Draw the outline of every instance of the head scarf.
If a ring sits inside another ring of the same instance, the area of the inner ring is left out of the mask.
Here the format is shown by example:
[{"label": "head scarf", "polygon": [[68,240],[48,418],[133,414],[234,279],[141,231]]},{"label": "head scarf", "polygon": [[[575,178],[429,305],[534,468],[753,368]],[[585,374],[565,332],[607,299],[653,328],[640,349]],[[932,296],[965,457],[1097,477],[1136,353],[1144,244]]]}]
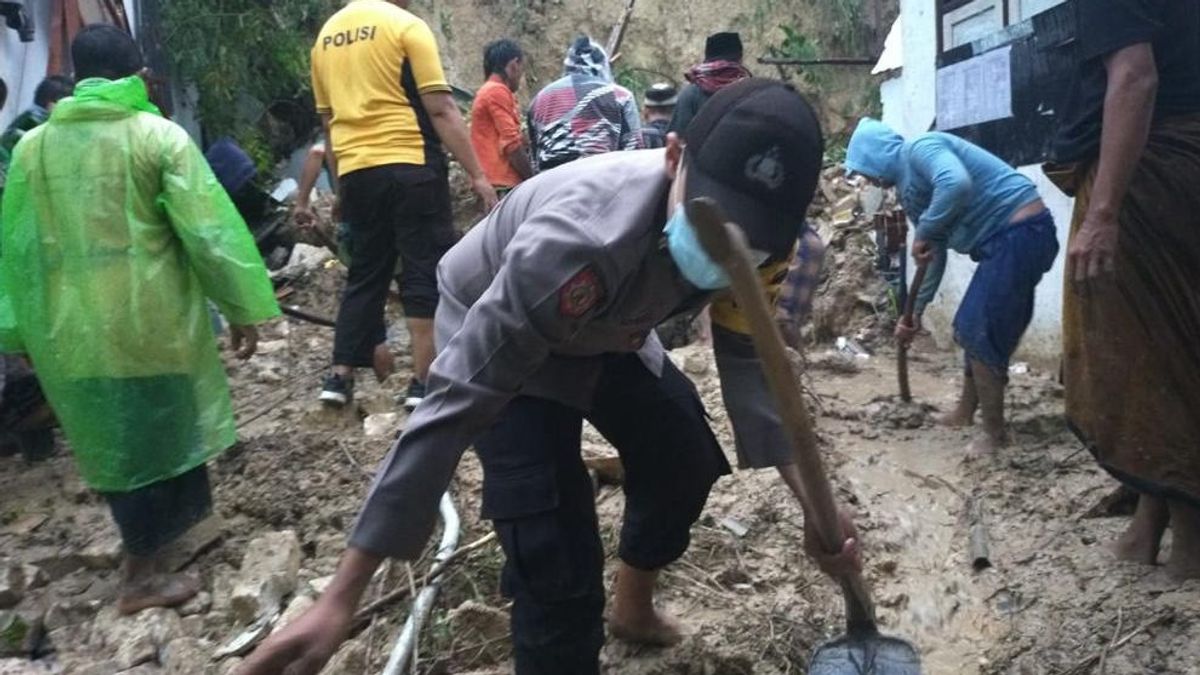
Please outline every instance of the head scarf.
[{"label": "head scarf", "polygon": [[695,66],[685,73],[685,78],[706,93],[710,95],[735,82],[752,76],[749,70],[740,62],[727,60],[716,60],[712,61],[706,61]]}]

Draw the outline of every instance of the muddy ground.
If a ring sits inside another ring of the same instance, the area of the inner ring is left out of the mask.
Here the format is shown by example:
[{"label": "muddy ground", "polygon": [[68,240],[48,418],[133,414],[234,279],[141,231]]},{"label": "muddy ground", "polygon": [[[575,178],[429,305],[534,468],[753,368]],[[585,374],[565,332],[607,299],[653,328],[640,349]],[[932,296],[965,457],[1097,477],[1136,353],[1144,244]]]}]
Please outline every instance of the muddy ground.
[{"label": "muddy ground", "polygon": [[[1123,518],[1086,516],[1116,484],[1100,472],[1063,426],[1061,390],[1049,372],[1014,373],[1009,395],[1014,445],[990,460],[964,461],[968,432],[933,427],[929,411],[948,407],[960,382],[955,354],[919,352],[912,363],[916,406],[897,405],[893,355],[883,346],[868,360],[848,358],[819,345],[812,348],[807,382],[840,497],[855,511],[884,630],[919,644],[928,674],[1200,673],[1200,583],[1172,584],[1159,569],[1115,562],[1105,548],[1122,527]],[[184,607],[118,620],[110,608],[116,579],[117,540],[102,502],[80,482],[67,451],[33,467],[18,458],[0,458],[0,556],[8,569],[18,562],[29,579],[14,610],[22,622],[46,630],[33,656],[0,658],[0,673],[133,673],[220,674],[230,672],[238,658],[210,661],[215,651],[246,628],[229,601],[247,551],[266,544],[255,539],[273,532],[294,531],[300,568],[283,601],[300,608],[332,572],[347,530],[392,432],[405,418],[393,397],[405,388],[409,363],[383,386],[361,378],[357,407],[340,413],[322,409],[314,398],[330,347],[331,330],[287,318],[266,327],[260,355],[247,364],[228,361],[242,441],[212,464],[220,539],[187,567],[204,580],[205,597]],[[685,557],[664,572],[661,601],[690,631],[683,645],[663,651],[609,643],[602,654],[606,672],[641,675],[802,673],[814,645],[841,632],[840,595],[801,553],[801,512],[773,472],[739,472],[718,482]],[[499,552],[489,543],[454,565],[420,646],[418,673],[507,672],[506,602],[498,593]],[[402,601],[375,615],[325,672],[353,674],[379,672],[408,609]],[[672,356],[695,379],[732,461],[732,444],[710,355],[703,346],[690,346]],[[452,488],[464,522],[461,544],[475,542],[490,531],[477,517],[480,471],[468,452]],[[332,315],[342,270],[334,264],[312,271],[285,302]],[[983,503],[992,567],[976,572],[968,558],[967,502],[971,496]],[[368,593],[369,600],[420,579],[429,562],[389,565]],[[598,499],[606,546],[612,552],[623,502],[618,488],[601,486]],[[363,418],[380,413],[399,413],[380,435],[367,436]],[[612,453],[592,431],[585,439],[585,455]],[[393,346],[403,355],[405,334],[397,328]]]}]

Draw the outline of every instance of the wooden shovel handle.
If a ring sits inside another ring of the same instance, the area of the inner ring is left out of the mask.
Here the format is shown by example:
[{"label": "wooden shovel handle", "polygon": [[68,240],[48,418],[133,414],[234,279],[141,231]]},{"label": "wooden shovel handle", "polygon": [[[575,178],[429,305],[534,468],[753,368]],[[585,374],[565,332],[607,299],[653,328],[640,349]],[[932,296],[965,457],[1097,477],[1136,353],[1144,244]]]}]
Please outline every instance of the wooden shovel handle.
[{"label": "wooden shovel handle", "polygon": [[[923,284],[928,265],[920,264],[915,272],[912,285],[907,287],[902,319],[908,325],[913,325],[916,298]],[[897,354],[897,373],[901,400],[907,403],[912,400],[907,357],[908,345],[899,343]]]},{"label": "wooden shovel handle", "polygon": [[[803,491],[812,520],[806,527],[815,527],[824,549],[831,554],[840,553],[845,540],[832,490],[817,445],[817,437],[781,335],[751,260],[744,235],[739,227],[726,221],[716,204],[709,199],[701,198],[688,202],[687,214],[709,256],[727,272],[738,304],[749,324],[752,339],[792,448],[793,454],[803,485]],[[841,580],[847,601],[847,618],[852,628],[874,627],[873,605],[860,573]]]}]

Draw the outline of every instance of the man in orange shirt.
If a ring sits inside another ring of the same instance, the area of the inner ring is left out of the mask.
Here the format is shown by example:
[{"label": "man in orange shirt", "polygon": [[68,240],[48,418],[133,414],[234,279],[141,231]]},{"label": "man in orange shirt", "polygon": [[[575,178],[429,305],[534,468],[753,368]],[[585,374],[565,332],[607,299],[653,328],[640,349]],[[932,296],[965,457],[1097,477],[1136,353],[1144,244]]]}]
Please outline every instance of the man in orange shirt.
[{"label": "man in orange shirt", "polygon": [[524,73],[524,55],[519,45],[510,39],[501,39],[488,44],[484,51],[484,74],[487,79],[475,96],[471,120],[471,142],[487,177],[500,194],[507,192],[533,173],[521,130],[517,100],[515,96]]}]

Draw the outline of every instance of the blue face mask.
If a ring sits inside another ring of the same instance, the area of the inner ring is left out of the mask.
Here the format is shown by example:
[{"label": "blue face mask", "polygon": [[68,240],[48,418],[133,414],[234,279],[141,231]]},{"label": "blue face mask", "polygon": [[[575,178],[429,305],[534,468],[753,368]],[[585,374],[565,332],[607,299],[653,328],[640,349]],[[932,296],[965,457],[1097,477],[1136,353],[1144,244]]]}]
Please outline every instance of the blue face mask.
[{"label": "blue face mask", "polygon": [[702,290],[716,290],[728,288],[731,282],[724,270],[708,256],[701,243],[681,204],[675,211],[663,230],[666,236],[669,253],[685,278],[693,285]]}]

